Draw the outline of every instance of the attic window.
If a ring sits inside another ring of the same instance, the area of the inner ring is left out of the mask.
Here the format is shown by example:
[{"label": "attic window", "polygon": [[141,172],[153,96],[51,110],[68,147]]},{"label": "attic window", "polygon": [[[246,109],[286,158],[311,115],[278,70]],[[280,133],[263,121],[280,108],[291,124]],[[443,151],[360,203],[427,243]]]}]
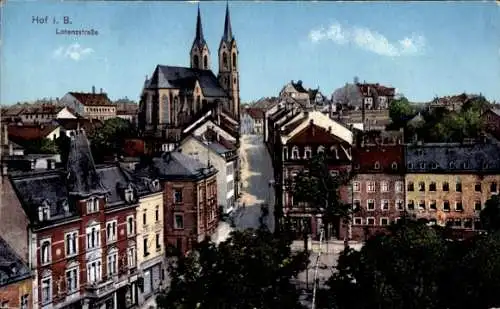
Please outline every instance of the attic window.
[{"label": "attic window", "polygon": [[418,156],[422,156],[423,154],[423,150],[419,149],[416,151],[416,153]]},{"label": "attic window", "polygon": [[408,163],[407,165],[408,169],[413,169],[413,164],[412,163]]},{"label": "attic window", "polygon": [[393,170],[397,170],[398,166],[399,165],[395,162],[394,161],[391,165],[391,167]]},{"label": "attic window", "polygon": [[125,191],[125,200],[128,202],[132,202],[134,199],[134,194],[133,190],[131,186],[128,186],[127,190],[126,188]]},{"label": "attic window", "polygon": [[297,146],[294,146],[292,149],[292,159],[298,159],[299,155],[299,150]]},{"label": "attic window", "polygon": [[376,170],[380,169],[380,164],[377,160],[374,165],[374,167]]},{"label": "attic window", "polygon": [[283,160],[288,160],[288,149],[285,145],[285,147],[283,147]]},{"label": "attic window", "polygon": [[484,162],[483,165],[483,169],[487,169],[489,167],[488,162]]},{"label": "attic window", "polygon": [[330,150],[337,160],[338,158],[339,160],[338,151],[338,150],[336,146],[332,146],[330,149]]},{"label": "attic window", "polygon": [[464,169],[468,169],[469,167],[469,163],[470,162],[467,161],[463,162],[463,167]]},{"label": "attic window", "polygon": [[44,201],[38,210],[39,210],[39,221],[41,222],[50,219],[50,206],[48,202],[46,201]]},{"label": "attic window", "polygon": [[153,190],[159,190],[160,188],[160,184],[158,179],[156,179],[152,181],[152,184]]},{"label": "attic window", "polygon": [[449,163],[449,168],[454,169],[455,167],[455,162],[453,161]]},{"label": "attic window", "polygon": [[354,167],[354,169],[359,170],[360,168],[360,164],[355,164]]},{"label": "attic window", "polygon": [[437,169],[438,168],[438,164],[435,162],[433,162],[431,166],[432,169]]},{"label": "attic window", "polygon": [[98,199],[94,197],[90,198],[86,201],[87,211],[88,214],[98,212],[99,210],[98,203]]},{"label": "attic window", "polygon": [[307,146],[308,147],[305,147],[304,155],[304,159],[310,159],[311,157],[312,152],[311,147]]},{"label": "attic window", "polygon": [[425,162],[421,162],[420,164],[420,168],[423,169],[427,168],[426,167],[426,163]]},{"label": "attic window", "polygon": [[324,154],[325,147],[323,146],[319,146],[317,152],[319,154]]}]

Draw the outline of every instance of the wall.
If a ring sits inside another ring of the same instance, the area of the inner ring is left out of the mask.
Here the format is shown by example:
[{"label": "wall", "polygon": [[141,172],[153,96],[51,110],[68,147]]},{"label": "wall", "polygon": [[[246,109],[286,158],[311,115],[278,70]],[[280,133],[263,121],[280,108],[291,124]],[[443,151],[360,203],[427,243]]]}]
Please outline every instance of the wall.
[{"label": "wall", "polygon": [[[136,222],[137,242],[137,262],[138,266],[147,261],[163,255],[164,251],[163,232],[164,227],[163,223],[164,217],[163,198],[163,194],[160,192],[153,195],[141,198],[140,197],[139,206],[137,210]],[[148,252],[150,253],[146,258],[144,255],[143,239],[147,236],[148,238]],[[156,244],[156,236],[157,232],[160,236],[160,249],[157,251]],[[156,221],[156,210],[158,206],[159,216],[158,221]],[[143,215],[146,214],[146,225],[143,224]]]},{"label": "wall", "polygon": [[9,285],[0,287],[0,302],[4,302],[7,301],[8,308],[20,308],[20,303],[22,295],[28,295],[28,308],[33,308],[32,297],[32,278],[27,278],[29,279],[22,280]]}]

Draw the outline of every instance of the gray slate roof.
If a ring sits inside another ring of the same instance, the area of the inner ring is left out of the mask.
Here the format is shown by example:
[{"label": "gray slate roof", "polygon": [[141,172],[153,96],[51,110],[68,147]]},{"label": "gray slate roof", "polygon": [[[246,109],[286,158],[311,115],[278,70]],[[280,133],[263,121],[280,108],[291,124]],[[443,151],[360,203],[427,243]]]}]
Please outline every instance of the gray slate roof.
[{"label": "gray slate roof", "polygon": [[216,153],[220,155],[222,155],[228,152],[234,151],[231,149],[229,149],[220,144],[221,143],[215,142],[205,143],[201,137],[199,136],[191,136],[195,139],[201,143],[204,147],[212,150]]},{"label": "gray slate roof", "polygon": [[23,263],[21,259],[14,251],[4,239],[0,236],[0,287],[31,277],[30,271],[26,264]]},{"label": "gray slate roof", "polygon": [[468,172],[498,173],[500,170],[500,146],[493,144],[476,144],[472,145],[460,144],[441,144],[409,145],[405,146],[405,162],[408,173],[428,172],[438,173],[441,172],[453,173]]},{"label": "gray slate roof", "polygon": [[188,89],[192,90],[194,87],[196,79],[198,81],[205,97],[216,97],[225,98],[229,96],[223,88],[222,88],[213,72],[210,70],[205,70],[182,67],[158,65],[155,70],[150,80],[146,81],[146,88]]}]

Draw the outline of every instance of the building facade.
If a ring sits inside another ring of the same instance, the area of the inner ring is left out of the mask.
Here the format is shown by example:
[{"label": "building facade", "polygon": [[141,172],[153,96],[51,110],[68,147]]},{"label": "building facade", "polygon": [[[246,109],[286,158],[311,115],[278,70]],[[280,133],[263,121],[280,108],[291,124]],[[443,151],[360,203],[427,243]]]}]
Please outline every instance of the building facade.
[{"label": "building facade", "polygon": [[263,134],[264,118],[264,110],[260,108],[252,107],[246,107],[242,113],[241,122],[241,134],[254,134],[261,135]]},{"label": "building facade", "polygon": [[116,118],[116,105],[111,102],[106,93],[105,94],[101,88],[99,93],[96,93],[94,85],[91,93],[77,92],[69,92],[62,97],[59,104],[69,107],[81,116],[88,119],[95,119],[103,121],[112,118]]},{"label": "building facade", "polygon": [[500,160],[498,156],[499,150],[498,145],[484,141],[476,144],[433,144],[411,145],[405,146],[405,157],[406,173],[405,178],[406,208],[409,213],[419,218],[424,218],[439,225],[468,230],[480,230],[479,214],[487,200],[494,194],[498,194],[500,179]]}]

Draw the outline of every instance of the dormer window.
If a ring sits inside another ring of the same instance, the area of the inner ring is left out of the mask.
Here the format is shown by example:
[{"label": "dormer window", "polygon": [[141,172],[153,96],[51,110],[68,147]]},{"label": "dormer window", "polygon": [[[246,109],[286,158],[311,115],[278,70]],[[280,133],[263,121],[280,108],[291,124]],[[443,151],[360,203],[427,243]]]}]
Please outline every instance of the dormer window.
[{"label": "dormer window", "polygon": [[374,165],[374,167],[376,170],[380,169],[380,164],[377,160]]},{"label": "dormer window", "polygon": [[98,200],[96,197],[91,197],[93,198],[90,198],[86,201],[87,211],[88,214],[97,212],[99,211]]},{"label": "dormer window", "polygon": [[288,149],[285,145],[285,147],[283,147],[283,159],[284,161],[288,160]]},{"label": "dormer window", "polygon": [[413,169],[413,164],[412,163],[408,163],[407,165],[408,169]]},{"label": "dormer window", "polygon": [[41,222],[50,219],[50,206],[48,202],[46,201],[45,200],[39,208],[39,221]]},{"label": "dormer window", "polygon": [[467,161],[463,162],[463,167],[464,169],[468,169],[469,167],[469,163],[470,162]]},{"label": "dormer window", "polygon": [[449,163],[449,167],[450,169],[454,169],[455,167],[455,162],[453,161]]},{"label": "dormer window", "polygon": [[64,212],[67,213],[69,212],[69,204],[67,200],[63,200],[62,203],[62,207]]},{"label": "dormer window", "polygon": [[426,163],[425,162],[421,162],[420,165],[420,169],[425,169],[426,167]]},{"label": "dormer window", "polygon": [[434,161],[431,165],[432,170],[433,169],[437,169],[438,168],[438,164],[435,162]]},{"label": "dormer window", "polygon": [[128,202],[132,202],[134,199],[134,193],[132,187],[129,185],[125,190],[125,200]]},{"label": "dormer window", "polygon": [[325,148],[324,146],[319,146],[317,151],[318,155],[320,155],[324,154]]},{"label": "dormer window", "polygon": [[354,169],[357,170],[359,170],[360,169],[360,165],[361,164],[357,163],[354,165]]},{"label": "dormer window", "polygon": [[419,149],[416,151],[416,153],[418,156],[422,156],[423,154],[423,150]]},{"label": "dormer window", "polygon": [[339,159],[338,154],[338,150],[336,146],[332,146],[330,149],[330,150],[335,158],[338,159]]},{"label": "dormer window", "polygon": [[309,159],[311,158],[311,154],[312,152],[311,147],[307,146],[308,147],[305,147],[304,155],[304,159]]},{"label": "dormer window", "polygon": [[160,183],[158,179],[154,179],[156,180],[151,181],[151,188],[153,191],[157,191],[160,190]]},{"label": "dormer window", "polygon": [[391,167],[393,170],[397,170],[398,166],[399,165],[395,162],[394,161],[391,165]]},{"label": "dormer window", "polygon": [[292,149],[292,159],[298,159],[299,157],[299,150],[297,146],[294,146]]}]

